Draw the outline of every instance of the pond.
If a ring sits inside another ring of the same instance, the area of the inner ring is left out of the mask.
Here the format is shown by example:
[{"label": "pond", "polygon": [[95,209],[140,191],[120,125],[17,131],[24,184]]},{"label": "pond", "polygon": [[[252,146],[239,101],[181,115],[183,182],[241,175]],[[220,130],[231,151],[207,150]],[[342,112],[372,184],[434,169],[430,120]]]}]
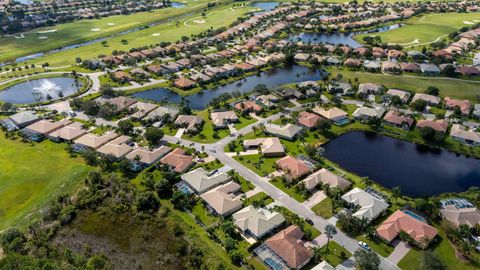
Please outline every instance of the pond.
[{"label": "pond", "polygon": [[276,8],[279,4],[279,2],[255,2],[250,5],[253,7],[260,8],[263,12],[267,12],[272,10]]},{"label": "pond", "polygon": [[66,97],[76,93],[82,87],[82,82],[80,81],[76,84],[74,78],[64,77],[53,77],[55,78],[41,79],[37,79],[19,83],[0,91],[0,101],[13,103],[14,104],[28,104],[58,99],[62,97]]},{"label": "pond", "polygon": [[383,32],[391,30],[398,28],[402,26],[401,24],[392,24],[394,25],[387,26],[366,31],[348,32],[334,32],[330,33],[324,32],[303,32],[296,34],[290,36],[290,40],[295,41],[302,41],[306,43],[312,43],[316,44],[323,43],[334,44],[332,45],[342,44],[347,45],[353,48],[357,48],[363,45],[353,39],[354,35],[369,33],[379,32]]},{"label": "pond", "polygon": [[[185,96],[186,100],[190,101],[191,108],[197,110],[202,110],[207,107],[211,100],[219,96],[224,93],[231,93],[238,90],[242,93],[250,92],[259,84],[263,84],[270,88],[285,84],[313,80],[321,80],[325,75],[325,73],[319,70],[313,70],[303,66],[289,66],[270,70],[259,74],[246,77],[238,81],[221,86],[211,90],[204,90],[196,94]],[[153,89],[133,94],[133,97],[143,99],[147,99],[160,102],[164,101],[172,103],[180,103],[182,96],[166,88],[155,88]]]},{"label": "pond", "polygon": [[469,158],[440,149],[436,149],[372,133],[358,131],[345,134],[332,140],[324,145],[325,150],[324,157],[338,164],[343,168],[364,177],[368,177],[379,184],[388,188],[399,186],[404,194],[415,197],[436,195],[447,192],[462,192],[473,186],[480,186],[480,160]]}]

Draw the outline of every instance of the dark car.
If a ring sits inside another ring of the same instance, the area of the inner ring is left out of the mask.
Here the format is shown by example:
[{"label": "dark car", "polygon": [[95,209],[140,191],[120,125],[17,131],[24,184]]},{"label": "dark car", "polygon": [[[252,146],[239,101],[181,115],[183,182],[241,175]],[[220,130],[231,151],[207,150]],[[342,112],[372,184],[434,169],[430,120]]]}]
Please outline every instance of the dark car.
[{"label": "dark car", "polygon": [[314,225],[313,221],[311,219],[307,218],[305,220],[308,224],[313,225]]}]

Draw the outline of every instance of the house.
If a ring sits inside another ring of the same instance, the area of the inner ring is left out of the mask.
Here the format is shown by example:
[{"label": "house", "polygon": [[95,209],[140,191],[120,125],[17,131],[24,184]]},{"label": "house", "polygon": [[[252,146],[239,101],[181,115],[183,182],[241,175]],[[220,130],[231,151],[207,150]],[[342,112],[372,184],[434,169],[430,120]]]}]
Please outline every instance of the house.
[{"label": "house", "polygon": [[383,88],[379,85],[371,83],[361,83],[363,84],[359,84],[357,94],[360,96],[365,97],[372,94],[375,95],[377,95],[381,93],[382,89]]},{"label": "house", "polygon": [[180,173],[187,171],[190,167],[194,165],[194,163],[192,157],[188,155],[180,148],[176,148],[176,149],[169,153],[160,160],[160,163],[163,164],[167,165],[174,171]]},{"label": "house", "polygon": [[186,89],[194,87],[196,84],[196,82],[184,77],[180,77],[174,81],[174,86],[182,89]]},{"label": "house", "polygon": [[304,266],[310,261],[314,254],[312,250],[306,247],[304,242],[302,239],[304,235],[303,231],[297,225],[292,225],[281,231],[265,241],[265,245],[278,256],[292,269],[300,269]]},{"label": "house", "polygon": [[454,139],[468,145],[475,146],[480,146],[480,133],[468,129],[464,126],[459,124],[453,124],[450,132],[450,136]]},{"label": "house", "polygon": [[260,103],[269,108],[275,107],[276,105],[275,103],[279,101],[281,99],[277,96],[272,94],[267,94],[269,95],[262,95],[255,97],[255,100]]},{"label": "house", "polygon": [[283,156],[285,153],[284,147],[281,143],[279,138],[275,137],[272,137],[268,138],[260,138],[249,140],[244,140],[244,148],[247,149],[258,149],[260,146],[260,151],[263,156],[268,157],[274,157]]},{"label": "house", "polygon": [[130,73],[134,75],[136,75],[142,78],[150,78],[151,76],[148,72],[141,68],[135,68],[131,70],[130,69]]},{"label": "house", "polygon": [[157,75],[161,75],[162,73],[162,69],[160,65],[156,65],[152,64],[152,65],[147,66],[147,70]]},{"label": "house", "polygon": [[272,231],[276,228],[283,224],[285,220],[281,213],[271,211],[264,208],[256,208],[251,205],[246,207],[233,214],[233,219],[234,223],[244,235],[252,236],[257,239],[260,239],[264,236]]},{"label": "house", "polygon": [[381,68],[382,72],[387,73],[400,73],[401,69],[400,65],[396,62],[388,61],[383,61],[381,64]]},{"label": "house", "polygon": [[133,150],[133,147],[129,144],[133,141],[131,137],[122,135],[115,139],[105,144],[99,148],[97,150],[98,153],[105,155],[112,155],[117,158],[120,158],[124,156]]},{"label": "house", "polygon": [[113,73],[111,73],[112,80],[113,78],[116,81],[124,83],[128,82],[132,80],[132,77],[127,73],[123,71],[117,71]]},{"label": "house", "polygon": [[294,57],[294,61],[297,62],[307,62],[308,60],[311,56],[310,54],[302,53],[297,53]]},{"label": "house", "polygon": [[171,63],[167,63],[161,64],[162,72],[165,74],[178,72],[183,67],[178,64],[174,62],[169,62]]},{"label": "house", "polygon": [[397,210],[380,225],[376,230],[377,235],[388,242],[392,242],[401,232],[408,234],[413,241],[420,247],[424,249],[427,248],[430,241],[433,240],[438,233],[437,229],[418,219],[400,210]]},{"label": "house", "polygon": [[241,199],[243,195],[240,193],[241,187],[240,185],[232,181],[229,182],[205,192],[200,197],[208,204],[208,208],[214,213],[220,216],[224,217],[228,216],[233,213],[242,208],[243,203]]},{"label": "house", "polygon": [[378,71],[381,69],[382,65],[379,61],[373,61],[368,60],[364,61],[363,67],[365,70],[373,72]]},{"label": "house", "polygon": [[288,180],[295,180],[300,178],[305,175],[311,171],[311,167],[301,160],[288,155],[276,161],[276,166],[286,174]]},{"label": "house", "polygon": [[459,66],[456,68],[456,72],[464,76],[480,76],[480,71],[478,68],[471,66]]},{"label": "house", "polygon": [[373,108],[369,107],[360,107],[355,110],[352,115],[357,119],[361,121],[367,121],[375,119],[380,119],[384,114],[386,110],[382,107],[377,107]]},{"label": "house", "polygon": [[261,112],[263,109],[264,108],[260,105],[256,103],[258,102],[251,100],[243,100],[234,104],[234,108],[244,113],[254,112],[257,113]]},{"label": "house", "polygon": [[23,128],[34,123],[40,119],[34,112],[28,111],[23,111],[12,115],[7,118],[0,120],[0,125],[2,125],[8,132],[22,128]]},{"label": "house", "polygon": [[322,119],[318,115],[305,111],[303,111],[298,114],[297,122],[299,125],[307,128],[310,129],[316,128]]},{"label": "house", "polygon": [[198,83],[204,83],[208,82],[212,80],[212,77],[208,76],[208,75],[198,72],[196,72],[190,76],[190,79]]},{"label": "house", "polygon": [[348,83],[339,81],[335,81],[331,83],[327,86],[329,94],[330,93],[337,93],[343,95],[347,95],[352,93],[352,86]]},{"label": "house", "polygon": [[131,161],[133,171],[138,171],[151,165],[157,162],[169,152],[171,151],[171,148],[166,146],[161,146],[161,147],[151,150],[143,147],[139,147],[133,150],[124,157]]},{"label": "house", "polygon": [[94,100],[101,105],[108,104],[110,104],[116,107],[116,111],[118,112],[129,107],[137,102],[138,101],[134,99],[129,97],[122,96],[118,96],[118,97],[111,98],[107,98],[101,97]]},{"label": "house", "polygon": [[280,137],[281,138],[289,140],[294,140],[298,134],[302,131],[302,128],[298,126],[293,124],[289,124],[282,126],[271,123],[267,123],[266,125],[265,123],[265,133],[268,134]]},{"label": "house", "polygon": [[440,75],[440,71],[441,72],[439,67],[433,64],[420,64],[420,68],[421,72],[427,75],[432,76],[436,76]]},{"label": "house", "polygon": [[157,105],[151,103],[141,102],[137,102],[128,107],[128,109],[135,112],[130,116],[133,118],[137,119],[141,119],[143,118],[152,111],[157,108]]},{"label": "house", "polygon": [[174,123],[175,126],[183,128],[186,128],[186,131],[192,133],[197,132],[200,128],[204,121],[201,117],[196,116],[192,115],[179,115],[176,119]]},{"label": "house", "polygon": [[453,198],[440,201],[441,207],[440,212],[443,218],[448,221],[455,227],[459,227],[461,225],[465,225],[471,228],[480,225],[480,211],[471,203],[468,200],[460,198]]},{"label": "house", "polygon": [[419,120],[416,125],[417,128],[422,128],[429,127],[435,130],[436,131],[445,133],[447,131],[449,124],[447,120],[443,119],[439,119],[437,120]]},{"label": "house", "polygon": [[231,123],[234,123],[239,121],[238,117],[234,111],[230,110],[231,111],[213,112],[210,115],[212,122],[216,128],[224,128]]},{"label": "house", "polygon": [[171,119],[175,119],[179,112],[178,108],[169,106],[159,106],[148,114],[145,118],[145,119],[149,120],[153,119],[160,118],[166,115],[170,115]]},{"label": "house", "polygon": [[399,64],[403,72],[410,72],[414,73],[419,72],[421,71],[420,66],[415,63],[403,62]]},{"label": "house", "polygon": [[402,102],[403,103],[407,103],[411,95],[409,92],[397,89],[389,89],[386,93],[386,95],[390,97],[395,96],[399,97]]},{"label": "house", "polygon": [[344,194],[341,198],[349,204],[354,207],[358,207],[358,211],[357,211],[351,215],[355,217],[361,219],[365,219],[369,222],[372,221],[382,214],[389,206],[386,202],[357,187]]},{"label": "house", "polygon": [[441,100],[441,98],[436,96],[431,95],[422,93],[416,93],[413,98],[411,102],[412,103],[416,101],[417,100],[421,100],[425,101],[428,105],[437,106],[440,104]]},{"label": "house", "polygon": [[448,109],[454,109],[455,107],[459,107],[463,115],[468,115],[470,114],[471,106],[471,102],[468,100],[464,100],[454,99],[447,96],[447,97],[444,98],[445,102],[445,107]]},{"label": "house", "polygon": [[214,172],[216,171],[209,172],[201,167],[196,169],[182,175],[181,178],[184,181],[193,189],[194,189],[196,193],[201,194],[215,187],[227,182],[231,180],[229,175],[223,172]]},{"label": "house", "polygon": [[91,133],[88,133],[74,140],[74,144],[73,147],[76,152],[81,152],[85,150],[86,149],[90,149],[95,150],[99,148],[110,141],[118,137],[119,135],[114,132],[108,132],[103,135],[99,135]]},{"label": "house", "polygon": [[334,107],[327,109],[324,108],[319,106],[314,107],[312,111],[327,119],[333,122],[337,125],[341,125],[345,124],[349,122],[348,113],[342,110],[335,107]]},{"label": "house", "polygon": [[47,135],[47,139],[48,138],[53,141],[59,142],[60,141],[72,141],[87,133],[87,130],[83,128],[82,124],[78,122],[74,122],[54,131]]},{"label": "house", "polygon": [[291,99],[291,98],[295,99],[300,99],[306,96],[300,91],[294,88],[291,88],[287,87],[285,88],[277,89],[276,92],[277,94],[285,99]]},{"label": "house", "polygon": [[239,62],[241,63],[236,63],[235,62],[234,67],[245,72],[247,72],[251,71],[255,69],[255,66],[252,65],[244,62]]},{"label": "house", "polygon": [[415,123],[413,119],[397,111],[395,111],[389,110],[385,115],[383,119],[383,122],[390,125],[407,130],[409,130],[413,123]]},{"label": "house", "polygon": [[476,118],[480,118],[480,104],[475,104],[474,106],[473,113],[472,111],[473,116],[478,117]]},{"label": "house", "polygon": [[65,119],[56,122],[49,120],[42,119],[42,120],[35,122],[31,124],[26,127],[21,131],[24,136],[30,140],[35,141],[39,141],[43,139],[46,135],[59,129],[72,123],[72,121]]},{"label": "house", "polygon": [[351,186],[351,182],[340,176],[339,176],[324,168],[323,168],[308,176],[302,181],[304,183],[306,190],[312,191],[316,189],[318,185],[325,184],[332,188],[337,188],[343,191],[347,190]]},{"label": "house", "polygon": [[328,263],[328,262],[324,260],[324,261],[321,262],[311,269],[312,270],[335,270],[335,267],[334,267]]}]

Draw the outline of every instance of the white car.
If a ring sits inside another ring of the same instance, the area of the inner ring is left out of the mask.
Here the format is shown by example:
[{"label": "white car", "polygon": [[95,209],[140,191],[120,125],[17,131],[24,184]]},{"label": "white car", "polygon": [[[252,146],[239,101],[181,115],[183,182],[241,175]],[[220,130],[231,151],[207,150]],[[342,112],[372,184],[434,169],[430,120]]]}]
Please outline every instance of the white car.
[{"label": "white car", "polygon": [[367,251],[369,251],[370,253],[371,249],[368,245],[367,243],[360,241],[359,244],[359,246]]}]

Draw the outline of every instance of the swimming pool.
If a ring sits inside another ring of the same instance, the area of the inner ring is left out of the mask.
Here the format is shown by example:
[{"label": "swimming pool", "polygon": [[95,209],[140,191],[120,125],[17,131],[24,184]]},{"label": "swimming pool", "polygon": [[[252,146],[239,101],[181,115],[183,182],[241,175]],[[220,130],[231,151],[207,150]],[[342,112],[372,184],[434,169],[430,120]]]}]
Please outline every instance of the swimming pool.
[{"label": "swimming pool", "polygon": [[425,223],[427,223],[425,219],[422,217],[408,210],[404,210],[403,212],[408,215],[409,215],[414,218]]}]

